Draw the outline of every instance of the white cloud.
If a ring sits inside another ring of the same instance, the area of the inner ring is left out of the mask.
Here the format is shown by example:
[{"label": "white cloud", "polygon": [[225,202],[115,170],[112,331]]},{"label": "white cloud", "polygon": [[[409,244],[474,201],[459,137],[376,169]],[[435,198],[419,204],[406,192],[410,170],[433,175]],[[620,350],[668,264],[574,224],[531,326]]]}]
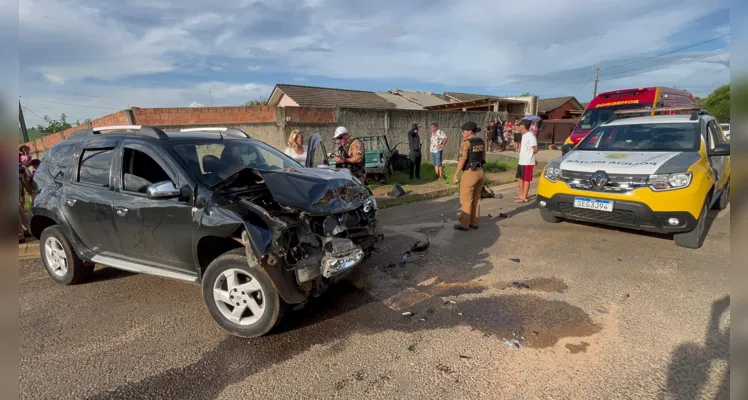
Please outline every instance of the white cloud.
[{"label": "white cloud", "polygon": [[[125,78],[179,72],[181,89],[165,88],[174,78],[146,85],[118,84],[125,96],[104,101],[144,106],[161,100],[167,105],[182,105],[185,98],[208,104],[212,95],[214,101],[236,99],[239,104],[249,99],[244,96],[268,94],[273,82],[243,84],[214,82],[198,84],[206,75],[183,81],[192,72],[210,70],[223,73],[219,65],[248,65],[247,71],[271,70],[300,82],[307,76],[379,81],[390,79],[440,87],[471,86],[554,95],[576,94],[597,66],[611,65],[650,56],[729,32],[729,23],[708,27],[698,21],[718,11],[730,9],[727,0],[663,0],[654,8],[649,0],[533,0],[499,5],[495,0],[415,0],[407,2],[396,0],[364,3],[341,0],[280,0],[268,1],[228,0],[208,4],[200,0],[25,0],[20,3],[20,58],[22,71],[27,71],[21,84],[23,94],[75,102],[52,87],[36,81],[61,82],[84,93],[94,93],[91,80],[109,80],[113,85]],[[647,69],[640,65],[618,69],[601,82],[601,86],[646,83],[681,86],[706,86],[726,82],[724,65],[729,75],[729,53],[724,52],[713,59],[694,53],[691,60],[655,60]],[[511,26],[502,22],[502,16],[510,16]],[[581,78],[573,76],[576,70],[585,71]],[[553,75],[541,85],[536,82]],[[233,79],[222,75],[221,80]]]},{"label": "white cloud", "polygon": [[47,81],[53,84],[60,85],[64,85],[65,81],[62,77],[52,74],[45,73],[43,76]]},{"label": "white cloud", "polygon": [[[268,98],[273,86],[251,83],[240,84],[225,82],[205,82],[199,84],[181,88],[161,88],[149,86],[127,86],[110,84],[106,85],[83,85],[78,92],[68,94],[35,92],[22,98],[23,105],[41,116],[48,115],[52,117],[58,116],[63,112],[67,115],[69,121],[92,119],[134,106],[143,108],[156,107],[184,107],[190,101],[189,107],[214,106],[237,106],[249,100]],[[26,116],[29,125],[33,126],[44,121],[30,113]]]},{"label": "white cloud", "polygon": [[306,78],[302,77],[295,77],[294,80],[296,82],[307,82],[308,80]]}]

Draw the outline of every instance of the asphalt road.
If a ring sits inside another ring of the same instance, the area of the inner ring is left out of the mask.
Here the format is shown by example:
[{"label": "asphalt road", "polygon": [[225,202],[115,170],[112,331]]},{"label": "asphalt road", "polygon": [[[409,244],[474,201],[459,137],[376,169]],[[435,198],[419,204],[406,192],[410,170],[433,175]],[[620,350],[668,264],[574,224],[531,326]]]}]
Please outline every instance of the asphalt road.
[{"label": "asphalt road", "polygon": [[[726,282],[730,254],[729,209],[715,216],[703,249],[695,250],[677,248],[670,238],[575,223],[544,224],[533,205],[515,206],[511,189],[504,199],[484,200],[480,230],[459,233],[451,229],[458,209],[456,196],[381,211],[386,237],[380,249],[351,279],[290,316],[275,334],[250,341],[228,336],[211,319],[201,301],[199,287],[165,279],[126,273],[106,268],[97,269],[93,282],[66,287],[53,283],[38,260],[20,260],[20,398],[163,399],[339,398],[436,399],[501,398],[526,399],[631,398],[728,398],[730,300]],[[403,253],[426,234],[432,244],[426,252],[413,253],[404,267],[399,266]],[[515,338],[519,346],[506,344]]]}]

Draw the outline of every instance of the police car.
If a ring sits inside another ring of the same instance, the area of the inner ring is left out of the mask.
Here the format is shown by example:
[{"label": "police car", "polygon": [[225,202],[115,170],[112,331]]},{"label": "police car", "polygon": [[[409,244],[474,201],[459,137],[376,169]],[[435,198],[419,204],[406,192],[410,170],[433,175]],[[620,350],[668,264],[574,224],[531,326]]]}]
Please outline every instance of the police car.
[{"label": "police car", "polygon": [[690,114],[645,116],[619,115],[599,126],[584,138],[572,151],[548,164],[538,185],[537,201],[541,217],[548,222],[557,223],[565,219],[584,221],[653,232],[674,234],[675,243],[681,247],[700,248],[704,240],[707,214],[710,208],[724,209],[728,206],[730,186],[730,145],[716,119],[702,111],[692,110]]}]

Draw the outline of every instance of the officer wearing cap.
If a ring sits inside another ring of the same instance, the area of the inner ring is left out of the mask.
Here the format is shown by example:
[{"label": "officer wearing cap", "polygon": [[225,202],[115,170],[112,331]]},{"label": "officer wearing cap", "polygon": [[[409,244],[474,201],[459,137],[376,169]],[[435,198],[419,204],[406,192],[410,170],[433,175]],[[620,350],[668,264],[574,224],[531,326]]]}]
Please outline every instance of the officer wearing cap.
[{"label": "officer wearing cap", "polygon": [[341,126],[335,129],[334,138],[338,143],[340,147],[338,152],[335,156],[336,168],[350,168],[351,174],[362,180],[365,178],[365,168],[364,149],[361,141],[352,137],[346,127]]},{"label": "officer wearing cap", "polygon": [[[477,136],[479,129],[475,122],[467,122],[461,127],[463,139],[460,146],[460,152],[458,165],[453,180],[455,184],[460,183],[460,194],[461,214],[459,219],[459,223],[454,226],[455,229],[465,231],[478,228],[478,220],[480,212],[480,205],[481,193],[485,178],[483,167],[485,163],[485,154],[486,150],[484,140]],[[462,175],[461,181],[458,179],[460,171]]]}]

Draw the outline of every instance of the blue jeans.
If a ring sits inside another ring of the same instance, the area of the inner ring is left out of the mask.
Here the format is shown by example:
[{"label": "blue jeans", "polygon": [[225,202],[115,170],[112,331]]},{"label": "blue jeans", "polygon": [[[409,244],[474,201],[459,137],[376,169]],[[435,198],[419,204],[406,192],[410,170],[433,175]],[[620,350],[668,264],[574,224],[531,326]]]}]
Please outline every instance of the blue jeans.
[{"label": "blue jeans", "polygon": [[442,162],[443,150],[441,150],[435,153],[431,153],[431,163],[436,167],[442,167]]}]

